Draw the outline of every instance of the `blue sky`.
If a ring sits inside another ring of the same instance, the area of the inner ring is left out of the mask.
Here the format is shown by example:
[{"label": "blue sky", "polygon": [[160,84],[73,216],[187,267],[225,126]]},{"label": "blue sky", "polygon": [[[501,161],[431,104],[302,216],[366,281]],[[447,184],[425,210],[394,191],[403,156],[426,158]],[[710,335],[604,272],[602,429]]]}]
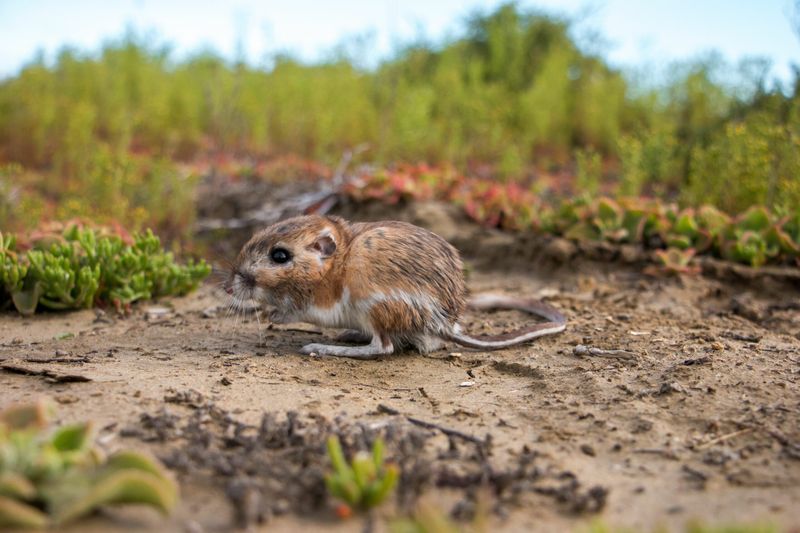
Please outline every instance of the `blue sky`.
[{"label": "blue sky", "polygon": [[[465,16],[476,8],[489,9],[501,3],[495,0],[362,0],[312,1],[240,0],[228,2],[169,0],[0,0],[0,77],[12,75],[41,48],[50,59],[61,46],[68,44],[93,51],[105,40],[121,35],[128,26],[151,32],[155,39],[173,43],[178,57],[202,47],[211,47],[228,57],[234,57],[238,41],[248,61],[257,65],[277,50],[289,50],[307,60],[317,59],[348,35],[370,35],[368,51],[373,59],[387,55],[400,43],[421,34],[435,40],[456,32]],[[536,2],[519,1],[520,5],[578,17],[577,34],[586,36],[596,29],[604,38],[601,49],[613,65],[629,68],[660,68],[672,61],[697,57],[713,49],[718,50],[727,61],[735,62],[746,56],[763,56],[773,61],[773,74],[788,79],[792,61],[800,65],[800,39],[791,27],[792,0],[543,0]]]}]

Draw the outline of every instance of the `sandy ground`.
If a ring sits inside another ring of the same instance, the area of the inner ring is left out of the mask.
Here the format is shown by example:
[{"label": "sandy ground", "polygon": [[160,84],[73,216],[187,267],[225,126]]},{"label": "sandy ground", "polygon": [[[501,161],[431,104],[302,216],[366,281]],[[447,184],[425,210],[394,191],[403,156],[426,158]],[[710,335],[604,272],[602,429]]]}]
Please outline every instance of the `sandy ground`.
[{"label": "sandy ground", "polygon": [[[787,283],[738,284],[701,277],[662,279],[616,265],[577,261],[567,266],[517,265],[512,269],[472,270],[470,290],[536,294],[563,310],[571,320],[565,333],[514,349],[487,353],[454,347],[426,356],[410,352],[367,361],[301,356],[296,348],[334,334],[306,325],[268,327],[255,315],[226,317],[224,294],[210,284],[189,297],[140,305],[126,318],[86,311],[24,318],[7,312],[0,316],[0,406],[50,395],[60,403],[61,421],[95,419],[104,447],[144,449],[165,459],[181,482],[184,501],[168,521],[139,510],[110,511],[72,528],[76,531],[96,530],[225,531],[237,523],[233,504],[244,475],[266,499],[246,520],[268,517],[264,530],[295,531],[299,529],[357,531],[364,527],[361,519],[339,522],[320,493],[302,505],[274,498],[283,489],[288,499],[307,481],[318,482],[325,457],[301,461],[294,472],[273,470],[287,446],[307,446],[302,450],[322,451],[311,432],[292,445],[287,416],[300,418],[299,427],[351,427],[421,433],[388,450],[407,469],[414,437],[434,474],[404,492],[412,501],[422,494],[447,510],[474,497],[474,483],[452,472],[502,470],[521,463],[520,456],[533,454],[537,471],[516,475],[512,499],[494,475],[490,484],[504,503],[489,514],[490,530],[549,531],[579,529],[598,517],[608,524],[649,530],[661,524],[675,531],[696,518],[712,524],[770,522],[788,530],[800,524],[800,290]],[[529,320],[519,313],[469,314],[466,329],[478,333],[509,329]],[[256,438],[273,438],[275,452],[235,440],[233,432],[263,425]],[[407,416],[472,436],[483,445],[409,424]],[[578,345],[631,352],[613,357],[574,354],[574,347]],[[410,503],[391,501],[386,514]],[[289,435],[285,443],[276,442],[275,430]],[[445,462],[450,471],[436,471]]]}]

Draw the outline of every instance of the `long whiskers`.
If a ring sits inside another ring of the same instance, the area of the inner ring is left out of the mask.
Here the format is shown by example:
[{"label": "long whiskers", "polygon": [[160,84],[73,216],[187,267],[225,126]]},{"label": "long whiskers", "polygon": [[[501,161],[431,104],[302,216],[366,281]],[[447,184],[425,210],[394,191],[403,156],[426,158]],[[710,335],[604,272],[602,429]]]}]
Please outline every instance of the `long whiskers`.
[{"label": "long whiskers", "polygon": [[254,299],[252,293],[248,294],[243,294],[237,291],[229,299],[226,308],[224,319],[229,323],[233,319],[233,326],[229,329],[235,334],[239,327],[240,320],[244,323],[247,318],[253,313],[257,322],[258,344],[262,346],[264,342],[263,333],[263,324],[260,318],[261,309],[258,301]]},{"label": "long whiskers", "polygon": [[[253,297],[252,291],[248,294],[244,294],[240,291],[234,291],[227,300],[223,319],[218,327],[222,328],[222,322],[230,323],[232,318],[233,325],[229,330],[235,334],[239,327],[240,320],[244,322],[249,312],[253,312],[257,321],[258,344],[263,346],[263,325],[260,319],[260,307]],[[229,259],[221,255],[214,258],[212,270],[212,282],[223,292],[228,292],[232,273],[236,267],[235,263]]]},{"label": "long whiskers", "polygon": [[264,343],[263,339],[262,324],[259,317],[260,313],[260,308],[257,307],[254,312],[257,322],[258,328],[258,332],[259,346],[262,346]]}]

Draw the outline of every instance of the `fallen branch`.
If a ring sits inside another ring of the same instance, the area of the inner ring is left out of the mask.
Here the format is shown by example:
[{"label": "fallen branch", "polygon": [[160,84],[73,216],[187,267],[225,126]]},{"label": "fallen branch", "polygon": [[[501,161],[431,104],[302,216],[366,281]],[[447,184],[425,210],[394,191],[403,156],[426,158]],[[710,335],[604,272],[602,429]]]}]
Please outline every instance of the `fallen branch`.
[{"label": "fallen branch", "polygon": [[696,450],[700,450],[705,449],[713,445],[733,438],[737,436],[751,432],[753,428],[750,427],[743,429],[730,433],[721,436],[699,445],[695,447]]},{"label": "fallen branch", "polygon": [[[762,424],[734,421],[734,423],[745,426],[744,429],[764,432],[782,445],[784,451],[791,459],[800,460],[800,443],[794,442],[783,433],[776,428]],[[789,412],[794,412],[791,410],[786,410]]]},{"label": "fallen branch", "polygon": [[355,385],[364,387],[373,388],[381,390],[396,392],[405,392],[419,390],[416,388],[395,388],[365,383],[357,382]]},{"label": "fallen branch", "polygon": [[609,350],[579,344],[573,348],[573,354],[577,356],[594,356],[611,358],[634,361],[638,359],[638,355],[636,353],[624,350],[617,349]]},{"label": "fallen branch", "polygon": [[44,377],[48,382],[55,383],[84,382],[93,381],[89,377],[77,374],[66,374],[60,373],[47,369],[35,369],[12,363],[3,363],[0,368],[7,372],[25,375],[40,376]]},{"label": "fallen branch", "polygon": [[44,358],[27,357],[23,359],[26,362],[43,364],[48,363],[86,363],[91,362],[89,358],[85,356],[73,357],[66,357],[56,356],[58,357]]},{"label": "fallen branch", "polygon": [[378,404],[378,411],[386,414],[403,416],[407,421],[415,425],[429,429],[434,429],[440,431],[446,435],[456,437],[476,444],[482,447],[486,446],[488,443],[488,439],[481,439],[472,435],[467,434],[460,431],[442,426],[434,423],[421,420],[410,416],[404,415],[397,410],[382,404]]},{"label": "fallen branch", "polygon": [[675,460],[679,459],[677,453],[672,450],[667,449],[653,448],[640,448],[638,449],[634,449],[632,453],[643,454],[649,454],[660,455],[668,459]]}]

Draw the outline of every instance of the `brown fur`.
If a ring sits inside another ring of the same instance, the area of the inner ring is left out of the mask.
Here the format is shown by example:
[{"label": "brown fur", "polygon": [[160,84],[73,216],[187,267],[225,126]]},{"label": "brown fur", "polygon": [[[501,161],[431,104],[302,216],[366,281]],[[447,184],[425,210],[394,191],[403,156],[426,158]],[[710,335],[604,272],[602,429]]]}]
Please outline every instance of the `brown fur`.
[{"label": "brown fur", "polygon": [[[306,320],[329,326],[359,330],[379,340],[367,347],[353,348],[363,358],[369,348],[390,352],[398,345],[411,343],[424,351],[435,345],[430,339],[442,338],[462,342],[469,337],[458,334],[457,322],[465,307],[466,293],[462,263],[457,251],[441,237],[425,229],[402,222],[349,223],[340,217],[311,215],[281,221],[258,233],[243,247],[232,273],[230,284],[245,296],[260,298],[277,309],[272,320]],[[280,265],[270,259],[270,252],[280,246],[291,253],[291,261]],[[350,355],[345,348],[325,345],[309,345],[330,350],[336,355]],[[255,278],[255,287],[244,283],[249,277]]]}]

